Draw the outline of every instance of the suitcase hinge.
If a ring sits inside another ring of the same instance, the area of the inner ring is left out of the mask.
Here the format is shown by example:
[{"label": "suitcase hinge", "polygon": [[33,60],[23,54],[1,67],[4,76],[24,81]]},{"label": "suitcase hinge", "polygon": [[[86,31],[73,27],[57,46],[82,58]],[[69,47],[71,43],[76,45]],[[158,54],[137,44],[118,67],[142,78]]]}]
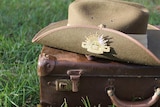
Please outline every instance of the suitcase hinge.
[{"label": "suitcase hinge", "polygon": [[82,69],[74,69],[72,70],[68,70],[67,73],[70,77],[70,79],[72,83],[72,91],[74,92],[78,92],[78,88],[79,82],[80,77],[83,71]]}]

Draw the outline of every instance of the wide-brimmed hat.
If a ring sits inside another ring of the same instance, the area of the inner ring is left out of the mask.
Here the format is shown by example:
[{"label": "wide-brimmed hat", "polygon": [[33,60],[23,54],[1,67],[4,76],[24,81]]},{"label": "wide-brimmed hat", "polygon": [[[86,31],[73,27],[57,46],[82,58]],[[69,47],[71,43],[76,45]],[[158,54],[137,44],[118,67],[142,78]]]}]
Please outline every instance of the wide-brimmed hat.
[{"label": "wide-brimmed hat", "polygon": [[159,29],[153,26],[148,24],[148,20],[149,16],[148,10],[144,7],[136,3],[127,2],[119,0],[76,0],[70,4],[69,9],[68,20],[65,20],[50,24],[36,34],[32,41],[41,44],[55,48],[92,56],[113,60],[117,61],[121,61],[129,63],[134,63],[138,64],[160,66],[160,33]]}]

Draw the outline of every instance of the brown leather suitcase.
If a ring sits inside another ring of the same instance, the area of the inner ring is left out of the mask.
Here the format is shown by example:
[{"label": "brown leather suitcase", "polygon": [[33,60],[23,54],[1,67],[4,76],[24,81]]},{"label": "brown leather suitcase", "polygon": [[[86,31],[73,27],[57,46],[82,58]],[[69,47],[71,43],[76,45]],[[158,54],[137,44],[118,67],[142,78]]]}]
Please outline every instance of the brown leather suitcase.
[{"label": "brown leather suitcase", "polygon": [[89,57],[88,58],[84,55],[73,53],[44,46],[39,56],[38,65],[38,73],[40,80],[40,103],[41,107],[62,107],[65,101],[69,107],[84,107],[84,99],[90,102],[91,107],[112,107],[113,104],[119,107],[160,107],[160,102],[159,97],[160,91],[159,86],[160,88],[160,67],[152,66],[146,66],[142,65],[130,64],[120,62],[116,62],[99,58]]}]

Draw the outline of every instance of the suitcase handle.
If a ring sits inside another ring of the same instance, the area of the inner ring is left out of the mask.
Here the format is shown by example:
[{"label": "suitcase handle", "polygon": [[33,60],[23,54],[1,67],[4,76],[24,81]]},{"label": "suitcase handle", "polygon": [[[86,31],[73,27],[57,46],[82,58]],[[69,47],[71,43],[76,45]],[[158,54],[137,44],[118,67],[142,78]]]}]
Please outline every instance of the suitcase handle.
[{"label": "suitcase handle", "polygon": [[160,88],[157,88],[154,93],[154,95],[147,99],[142,101],[132,102],[127,101],[123,101],[116,97],[115,93],[114,95],[114,90],[113,89],[109,89],[108,88],[107,93],[111,100],[113,104],[117,107],[149,107],[156,103],[158,100],[160,96]]}]

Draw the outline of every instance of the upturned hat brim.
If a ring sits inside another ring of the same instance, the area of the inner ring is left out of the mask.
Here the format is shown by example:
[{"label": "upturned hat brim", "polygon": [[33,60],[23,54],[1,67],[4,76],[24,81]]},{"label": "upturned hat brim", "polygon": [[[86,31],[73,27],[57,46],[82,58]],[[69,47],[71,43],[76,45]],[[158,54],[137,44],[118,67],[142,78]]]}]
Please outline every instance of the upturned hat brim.
[{"label": "upturned hat brim", "polygon": [[[158,66],[160,65],[160,61],[159,59],[160,55],[158,56],[160,53],[158,49],[156,48],[160,47],[160,43],[155,41],[160,41],[160,31],[155,29],[153,26],[149,25],[148,36],[148,44],[149,44],[148,48],[145,47],[140,43],[136,40],[131,37],[127,34],[122,33],[122,32],[107,28],[101,28],[94,26],[66,26],[67,22],[67,20],[66,20],[51,24],[43,29],[35,35],[35,36],[32,41],[37,43],[56,48],[65,50],[82,54],[94,56],[98,57],[117,61],[121,61],[129,63],[133,63],[147,65]],[[104,37],[109,38],[109,43],[110,51],[108,52],[103,52],[102,54],[98,54],[90,52],[87,51],[87,49],[82,47],[82,43],[86,41],[86,37],[90,35],[94,35],[94,34],[98,35],[102,35]]]}]

